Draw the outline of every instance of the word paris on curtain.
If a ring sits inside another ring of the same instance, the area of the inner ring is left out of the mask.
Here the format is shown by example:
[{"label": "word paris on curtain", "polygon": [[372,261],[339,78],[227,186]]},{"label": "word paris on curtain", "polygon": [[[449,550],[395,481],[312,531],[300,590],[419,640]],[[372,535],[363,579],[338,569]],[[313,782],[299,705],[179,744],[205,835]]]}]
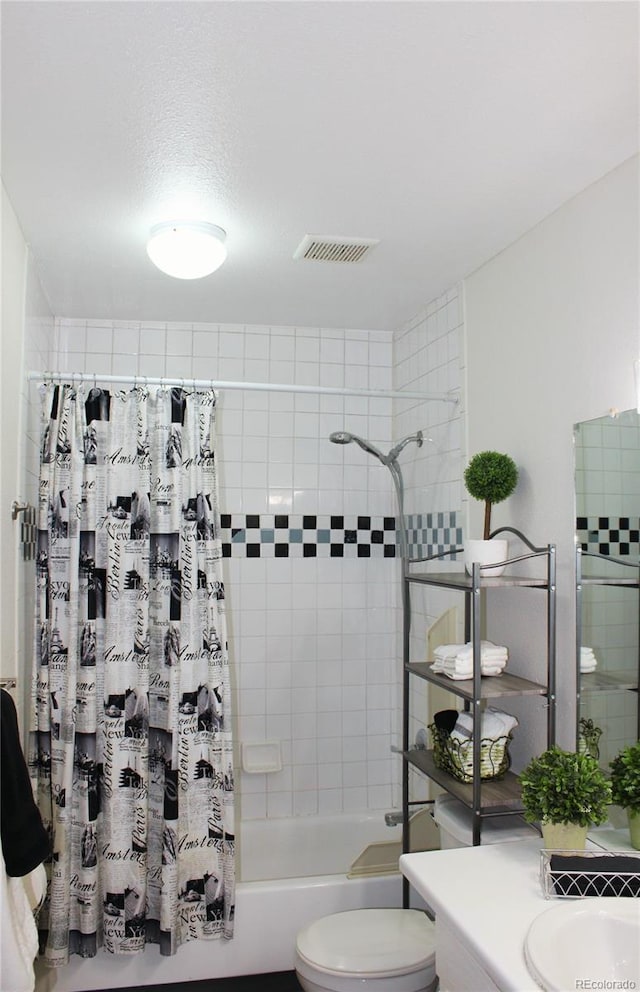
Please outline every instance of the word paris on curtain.
[{"label": "word paris on curtain", "polygon": [[159,944],[161,954],[172,954],[188,939],[232,937],[235,899],[233,775],[229,677],[218,503],[214,392],[164,388],[121,391],[47,384],[42,387],[42,438],[39,493],[34,662],[29,756],[38,802],[52,842],[47,901],[39,917],[47,964],[60,967],[73,953],[90,958],[99,946],[116,955],[139,952],[150,942]]}]

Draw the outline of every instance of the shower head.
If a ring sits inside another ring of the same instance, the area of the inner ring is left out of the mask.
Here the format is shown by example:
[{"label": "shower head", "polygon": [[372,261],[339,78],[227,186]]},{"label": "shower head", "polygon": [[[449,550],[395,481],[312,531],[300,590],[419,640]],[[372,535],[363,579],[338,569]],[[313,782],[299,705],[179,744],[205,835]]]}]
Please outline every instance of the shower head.
[{"label": "shower head", "polygon": [[387,456],[388,461],[395,461],[400,453],[408,443],[415,442],[419,448],[423,445],[423,432],[419,430],[416,434],[408,436],[403,439],[391,449]]},{"label": "shower head", "polygon": [[347,444],[355,441],[364,451],[375,456],[384,464],[386,464],[386,458],[374,445],[354,434],[343,431],[338,431],[330,434],[329,439],[332,443],[341,444]]},{"label": "shower head", "polygon": [[337,431],[330,434],[329,439],[332,443],[341,444],[346,444],[350,443],[353,439],[353,435],[347,432],[341,431]]}]

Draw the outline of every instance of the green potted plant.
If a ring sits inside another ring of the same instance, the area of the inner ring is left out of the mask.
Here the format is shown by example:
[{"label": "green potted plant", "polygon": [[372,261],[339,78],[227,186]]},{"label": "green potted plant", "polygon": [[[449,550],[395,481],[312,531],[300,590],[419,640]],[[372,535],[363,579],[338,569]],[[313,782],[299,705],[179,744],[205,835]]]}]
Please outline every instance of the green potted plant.
[{"label": "green potted plant", "polygon": [[612,802],[627,810],[631,842],[633,849],[640,850],[640,740],[634,744],[626,747],[616,755],[610,763],[611,777]]},{"label": "green potted plant", "polygon": [[511,456],[495,451],[483,451],[473,456],[465,469],[464,478],[465,486],[471,497],[484,503],[484,517],[483,540],[469,540],[465,542],[465,564],[467,571],[471,574],[473,562],[478,562],[485,567],[481,569],[481,574],[498,575],[503,571],[503,567],[486,568],[493,563],[504,561],[508,554],[508,544],[506,540],[491,540],[491,515],[493,505],[504,500],[513,493],[518,481],[518,470]]},{"label": "green potted plant", "polygon": [[611,798],[611,787],[597,761],[589,755],[566,751],[554,745],[540,755],[533,758],[520,775],[521,795],[525,819],[529,822],[540,822],[545,848],[584,850],[588,827],[606,822]]}]

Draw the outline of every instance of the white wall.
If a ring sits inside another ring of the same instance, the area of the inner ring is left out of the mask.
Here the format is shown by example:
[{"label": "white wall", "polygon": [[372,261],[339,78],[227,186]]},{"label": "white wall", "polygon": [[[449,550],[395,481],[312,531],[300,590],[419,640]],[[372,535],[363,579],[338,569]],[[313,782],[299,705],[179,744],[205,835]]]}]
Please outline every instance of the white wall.
[{"label": "white wall", "polygon": [[[34,471],[37,460],[37,430],[34,411],[29,409],[29,392],[25,377],[25,367],[44,367],[53,336],[53,320],[15,214],[3,186],[1,209],[2,235],[1,297],[1,388],[0,411],[2,430],[0,434],[0,467],[1,489],[0,527],[0,676],[7,677],[22,676],[27,667],[31,641],[27,618],[34,613],[29,607],[32,573],[22,562],[18,543],[21,519],[11,520],[11,504],[16,499],[34,504],[37,492]],[[26,689],[26,680],[20,677],[16,696],[19,706]]]},{"label": "white wall", "polygon": [[[494,510],[493,526],[512,525],[526,533],[537,544],[558,543],[558,743],[569,748],[574,744],[575,697],[573,560],[575,516],[574,493],[573,423],[604,415],[612,406],[622,410],[635,406],[633,363],[639,352],[638,271],[638,158],[625,163],[567,203],[498,256],[486,263],[465,281],[467,351],[468,453],[494,448],[511,454],[521,470],[517,493]],[[542,670],[540,638],[531,632],[531,614],[540,620],[542,604],[532,595],[517,601],[515,592],[503,610],[495,611],[495,640],[507,634],[515,648],[513,670],[536,679]],[[515,758],[543,746],[544,713],[538,711],[533,721],[524,707],[522,724],[513,748]],[[472,528],[479,534],[481,509],[476,503],[471,509]]]},{"label": "white wall", "polygon": [[18,431],[7,426],[15,423],[20,407],[20,383],[21,379],[27,251],[18,220],[2,186],[2,251],[1,364],[0,368],[1,382],[0,414],[3,428],[0,434],[0,474],[1,484],[0,523],[0,558],[2,565],[0,572],[0,675],[13,676],[16,672],[16,601],[13,592],[17,571],[16,525],[11,518],[11,504],[20,494],[20,452]]}]

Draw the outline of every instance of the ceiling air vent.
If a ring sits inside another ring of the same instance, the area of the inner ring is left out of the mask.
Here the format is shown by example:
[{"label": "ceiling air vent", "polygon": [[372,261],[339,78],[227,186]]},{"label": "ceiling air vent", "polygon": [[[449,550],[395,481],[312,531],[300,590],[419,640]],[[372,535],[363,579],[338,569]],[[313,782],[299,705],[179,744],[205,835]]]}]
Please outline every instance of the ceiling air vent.
[{"label": "ceiling air vent", "polygon": [[379,241],[375,239],[369,239],[349,237],[334,237],[315,235],[305,235],[295,252],[293,257],[297,259],[301,258],[317,261],[325,261],[345,263],[353,263],[361,261]]}]

